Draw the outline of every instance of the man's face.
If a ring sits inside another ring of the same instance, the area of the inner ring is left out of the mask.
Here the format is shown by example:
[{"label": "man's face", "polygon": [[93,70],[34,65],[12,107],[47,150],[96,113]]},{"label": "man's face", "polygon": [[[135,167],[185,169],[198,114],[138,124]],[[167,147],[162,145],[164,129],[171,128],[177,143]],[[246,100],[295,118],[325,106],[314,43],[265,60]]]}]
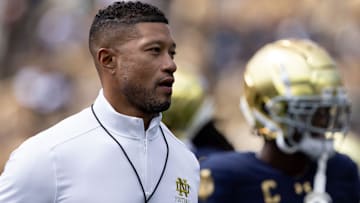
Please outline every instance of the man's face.
[{"label": "man's face", "polygon": [[167,25],[163,23],[139,23],[135,25],[139,36],[121,45],[115,47],[117,54],[117,63],[115,79],[116,80],[113,94],[121,94],[118,96],[125,101],[125,105],[147,114],[151,114],[161,112],[169,108],[171,102],[172,86],[174,79],[173,74],[176,70],[176,65],[173,59],[175,52],[175,44],[173,40],[169,29]]}]

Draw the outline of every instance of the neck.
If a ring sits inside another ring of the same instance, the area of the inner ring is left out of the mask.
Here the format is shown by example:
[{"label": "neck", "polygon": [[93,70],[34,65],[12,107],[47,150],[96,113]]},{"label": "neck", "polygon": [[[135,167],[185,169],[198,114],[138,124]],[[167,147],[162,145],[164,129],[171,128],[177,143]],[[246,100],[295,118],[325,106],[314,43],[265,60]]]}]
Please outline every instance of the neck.
[{"label": "neck", "polygon": [[157,114],[151,113],[147,113],[143,111],[140,110],[129,103],[128,103],[126,99],[120,97],[120,95],[116,95],[108,92],[103,89],[104,96],[109,103],[116,112],[129,116],[140,118],[144,119],[143,120],[144,125],[144,129],[147,130],[149,126],[151,121]]},{"label": "neck", "polygon": [[150,124],[151,120],[153,117],[148,118],[144,118],[143,116],[144,128],[146,130],[147,130]]},{"label": "neck", "polygon": [[287,154],[279,150],[274,141],[265,141],[265,143],[259,154],[258,158],[268,164],[272,166],[272,167],[281,171],[288,175],[293,176],[301,176],[305,173],[306,173],[309,168],[311,161],[303,154],[299,153],[291,154]]}]

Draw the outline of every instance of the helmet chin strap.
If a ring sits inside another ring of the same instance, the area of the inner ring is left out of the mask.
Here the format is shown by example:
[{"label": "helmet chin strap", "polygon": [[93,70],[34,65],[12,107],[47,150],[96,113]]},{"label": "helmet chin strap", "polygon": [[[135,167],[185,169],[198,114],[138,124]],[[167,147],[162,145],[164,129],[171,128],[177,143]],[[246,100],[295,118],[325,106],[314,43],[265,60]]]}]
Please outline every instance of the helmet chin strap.
[{"label": "helmet chin strap", "polygon": [[305,154],[313,160],[317,160],[317,171],[315,175],[314,180],[313,191],[309,193],[305,196],[304,203],[331,203],[332,201],[331,197],[326,191],[326,168],[328,159],[335,153],[332,140],[323,140],[312,138],[309,133],[305,133],[304,137],[298,145],[290,146],[285,142],[284,136],[277,136],[276,139],[277,146],[284,152],[290,154],[299,151]]},{"label": "helmet chin strap", "polygon": [[326,191],[326,168],[328,159],[336,153],[333,146],[333,140],[325,140],[313,138],[311,137],[310,133],[306,132],[303,138],[299,144],[299,150],[305,154],[313,160],[317,160],[317,171],[315,175],[314,180],[313,191],[305,196],[304,203],[331,203],[332,199]]},{"label": "helmet chin strap", "polygon": [[322,153],[322,154],[318,160],[318,166],[314,181],[313,191],[309,193],[305,196],[304,203],[331,203],[332,201],[331,197],[329,195],[325,190],[326,186],[326,167],[329,156],[329,152],[326,151]]},{"label": "helmet chin strap", "polygon": [[304,203],[331,203],[332,199],[326,191],[326,170],[327,162],[330,157],[334,155],[335,151],[333,145],[333,140],[323,140],[312,138],[307,132],[304,137],[299,146],[300,151],[304,153],[308,156],[313,160],[317,160],[317,171],[314,178],[314,182],[313,191],[306,195],[305,200],[304,198]]},{"label": "helmet chin strap", "polygon": [[330,158],[334,153],[333,140],[328,140],[312,138],[310,134],[307,132],[308,133],[304,133],[304,136],[298,145],[299,149],[299,151],[305,154],[313,160],[315,161],[320,159],[323,154],[326,153]]}]

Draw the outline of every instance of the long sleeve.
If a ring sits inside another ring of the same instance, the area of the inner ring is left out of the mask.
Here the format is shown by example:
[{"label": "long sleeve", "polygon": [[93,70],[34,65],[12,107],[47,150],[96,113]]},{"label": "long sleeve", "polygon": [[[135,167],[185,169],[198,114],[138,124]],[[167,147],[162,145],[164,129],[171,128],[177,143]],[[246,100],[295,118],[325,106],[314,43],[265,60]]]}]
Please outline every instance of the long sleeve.
[{"label": "long sleeve", "polygon": [[50,152],[38,146],[34,143],[30,141],[26,142],[15,151],[11,155],[0,178],[0,203],[50,203],[55,202],[56,184],[55,172],[53,162],[50,158]]}]

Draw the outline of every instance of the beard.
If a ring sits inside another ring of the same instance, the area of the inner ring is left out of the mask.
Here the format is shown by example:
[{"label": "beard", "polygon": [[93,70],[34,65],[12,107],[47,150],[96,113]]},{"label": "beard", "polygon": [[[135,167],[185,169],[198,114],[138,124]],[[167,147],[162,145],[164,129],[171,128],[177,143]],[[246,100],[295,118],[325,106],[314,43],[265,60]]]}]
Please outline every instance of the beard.
[{"label": "beard", "polygon": [[127,85],[127,87],[123,89],[123,91],[128,101],[143,112],[150,114],[158,113],[162,112],[166,110],[170,107],[171,103],[171,96],[167,99],[162,99],[156,96],[156,92],[155,89],[151,89],[143,87],[139,85]]}]

